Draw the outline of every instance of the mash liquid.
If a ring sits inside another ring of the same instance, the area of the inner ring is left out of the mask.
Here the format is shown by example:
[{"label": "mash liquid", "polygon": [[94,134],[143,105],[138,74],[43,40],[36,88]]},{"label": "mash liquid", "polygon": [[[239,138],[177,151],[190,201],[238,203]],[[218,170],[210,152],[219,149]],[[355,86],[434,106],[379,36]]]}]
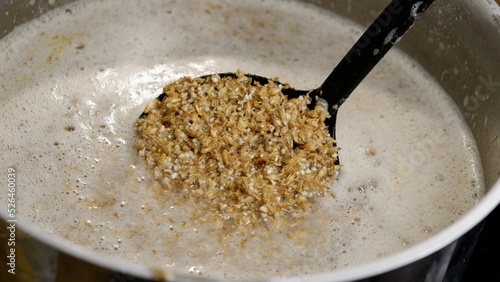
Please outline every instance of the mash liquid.
[{"label": "mash liquid", "polygon": [[[318,86],[361,33],[361,29],[346,21],[310,5],[286,1],[83,1],[63,7],[19,28],[0,41],[0,60],[1,96],[0,121],[2,125],[0,142],[2,167],[16,167],[18,215],[44,228],[55,236],[107,255],[170,271],[214,277],[241,278],[296,275],[334,270],[370,261],[397,252],[425,239],[452,223],[475,204],[484,192],[482,173],[474,140],[458,111],[440,87],[415,63],[396,50],[391,51],[340,109],[337,124],[337,136],[342,166],[338,180],[331,188],[335,196],[320,199],[304,221],[295,226],[240,234],[229,228],[220,230],[205,222],[204,207],[191,205],[179,195],[153,190],[150,174],[136,154],[134,124],[147,102],[157,96],[165,84],[181,77],[241,70],[267,77],[277,77],[299,89],[310,89]],[[3,193],[0,197],[5,204],[7,194]]]}]

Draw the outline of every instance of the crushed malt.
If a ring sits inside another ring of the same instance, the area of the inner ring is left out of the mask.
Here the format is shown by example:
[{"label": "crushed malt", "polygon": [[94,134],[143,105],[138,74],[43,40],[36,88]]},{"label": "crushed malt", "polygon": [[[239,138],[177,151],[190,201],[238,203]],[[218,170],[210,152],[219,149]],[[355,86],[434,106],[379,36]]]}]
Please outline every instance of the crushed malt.
[{"label": "crushed malt", "polygon": [[165,97],[160,101],[156,99],[147,105],[144,116],[138,120],[136,125],[140,135],[137,145],[139,156],[144,159],[152,170],[156,181],[166,190],[174,189],[186,193],[194,199],[206,201],[217,220],[233,219],[239,225],[254,224],[262,220],[271,222],[278,228],[283,220],[301,219],[316,197],[327,194],[339,168],[335,165],[338,149],[324,122],[328,114],[325,104],[318,103],[313,111],[307,108],[310,97],[304,96],[290,100],[282,93],[282,89],[290,86],[272,82],[262,86],[239,70],[234,78],[215,75],[204,78],[182,78],[164,87]]}]

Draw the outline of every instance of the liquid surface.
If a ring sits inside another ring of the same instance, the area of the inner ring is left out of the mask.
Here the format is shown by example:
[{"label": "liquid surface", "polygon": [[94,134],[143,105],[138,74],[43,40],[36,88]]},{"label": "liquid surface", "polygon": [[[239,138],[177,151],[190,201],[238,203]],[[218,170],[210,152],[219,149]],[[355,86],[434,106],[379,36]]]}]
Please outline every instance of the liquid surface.
[{"label": "liquid surface", "polygon": [[[63,7],[19,28],[0,41],[1,110],[1,167],[16,167],[18,215],[37,224],[56,236],[87,247],[103,255],[115,256],[164,270],[213,277],[240,278],[299,275],[329,271],[370,261],[397,252],[425,239],[452,223],[475,204],[484,192],[481,168],[473,138],[458,112],[441,88],[413,62],[395,50],[390,52],[340,109],[337,124],[337,136],[342,166],[338,180],[331,189],[335,196],[321,199],[303,222],[296,226],[262,232],[235,233],[230,227],[221,231],[204,222],[203,207],[180,204],[180,197],[153,189],[150,174],[136,154],[134,124],[147,102],[157,96],[165,84],[186,75],[193,76],[241,70],[267,77],[277,77],[298,89],[310,89],[318,86],[362,32],[353,24],[309,5],[283,1],[132,1],[107,0],[82,2]],[[5,193],[0,195],[2,203],[7,202]]]}]

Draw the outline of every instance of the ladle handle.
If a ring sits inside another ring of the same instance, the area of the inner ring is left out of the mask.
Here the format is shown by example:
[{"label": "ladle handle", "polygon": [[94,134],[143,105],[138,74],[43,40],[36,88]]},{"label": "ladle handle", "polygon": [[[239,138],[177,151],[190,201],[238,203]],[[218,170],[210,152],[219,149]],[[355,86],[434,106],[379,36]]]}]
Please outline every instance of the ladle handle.
[{"label": "ladle handle", "polygon": [[340,106],[373,68],[391,48],[395,44],[399,41],[404,34],[435,0],[392,0],[365,32],[332,72],[319,89],[318,95],[328,101],[329,105],[335,105]]}]

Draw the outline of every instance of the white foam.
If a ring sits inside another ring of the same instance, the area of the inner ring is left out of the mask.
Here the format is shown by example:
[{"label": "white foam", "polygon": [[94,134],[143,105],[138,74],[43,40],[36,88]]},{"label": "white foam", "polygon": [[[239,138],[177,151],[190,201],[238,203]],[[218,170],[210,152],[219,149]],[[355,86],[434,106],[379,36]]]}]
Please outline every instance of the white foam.
[{"label": "white foam", "polygon": [[[278,76],[300,90],[317,87],[356,39],[352,24],[311,6],[285,1],[129,1],[107,0],[103,1],[81,1],[51,12],[28,24],[18,28],[0,42],[0,74],[2,78],[0,120],[2,124],[0,146],[5,149],[0,158],[2,166],[16,166],[18,173],[18,191],[19,213],[61,238],[86,246],[102,255],[117,256],[154,267],[215,277],[240,277],[287,276],[325,271],[354,265],[399,251],[434,234],[454,221],[474,205],[483,192],[482,175],[474,140],[458,112],[441,88],[410,60],[394,49],[339,110],[337,134],[342,170],[338,181],[332,188],[337,198],[325,197],[301,225],[266,236],[225,234],[202,222],[206,218],[199,214],[194,220],[190,215],[197,210],[203,213],[203,207],[182,204],[180,197],[152,190],[150,177],[134,150],[134,123],[148,101],[159,94],[163,85],[184,75],[195,76],[238,69],[268,77]],[[0,194],[1,201],[5,202],[6,195]]]}]

